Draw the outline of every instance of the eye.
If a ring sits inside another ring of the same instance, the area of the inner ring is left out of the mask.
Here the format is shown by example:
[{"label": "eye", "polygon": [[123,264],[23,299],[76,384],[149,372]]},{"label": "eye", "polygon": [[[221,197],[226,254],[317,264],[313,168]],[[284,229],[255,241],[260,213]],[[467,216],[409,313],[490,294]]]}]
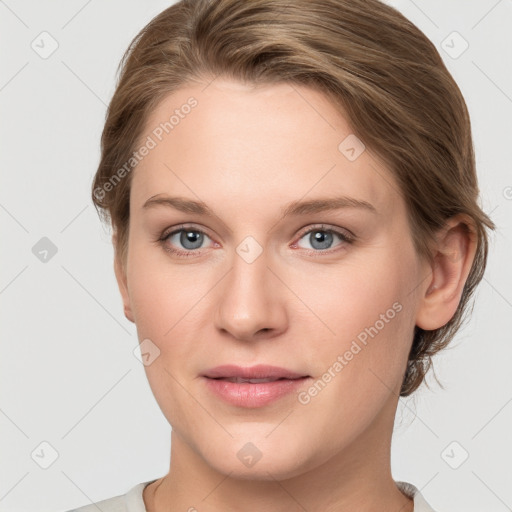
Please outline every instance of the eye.
[{"label": "eye", "polygon": [[[159,239],[166,251],[177,254],[181,256],[186,256],[192,254],[202,248],[205,238],[209,238],[205,232],[199,229],[190,227],[185,227],[181,226],[167,233],[164,233]],[[181,246],[184,249],[180,249]]]},{"label": "eye", "polygon": [[[304,247],[312,252],[324,252],[332,248],[335,238],[337,237],[342,241],[339,245],[344,245],[343,242],[344,242],[349,244],[354,242],[354,237],[341,231],[321,225],[311,228],[302,235],[299,240],[305,239],[310,245],[310,247]],[[294,244],[295,247],[298,244]]]}]

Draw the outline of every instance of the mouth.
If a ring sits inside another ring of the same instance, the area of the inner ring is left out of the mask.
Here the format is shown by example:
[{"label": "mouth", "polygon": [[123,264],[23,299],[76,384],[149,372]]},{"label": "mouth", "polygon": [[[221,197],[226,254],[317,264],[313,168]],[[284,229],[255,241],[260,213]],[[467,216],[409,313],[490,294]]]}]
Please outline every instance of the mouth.
[{"label": "mouth", "polygon": [[306,375],[280,367],[261,364],[250,367],[243,367],[236,365],[223,365],[212,368],[202,374],[203,377],[220,380],[227,380],[231,382],[249,382],[253,383],[266,382],[271,382],[279,380],[294,380],[311,376]]},{"label": "mouth", "polygon": [[237,407],[253,408],[262,407],[286,396],[302,387],[307,380],[311,379],[310,375],[305,375],[279,367],[264,365],[259,365],[251,367],[243,367],[232,365],[223,365],[211,369],[202,374],[207,388],[212,394],[212,396]]},{"label": "mouth", "polygon": [[[255,378],[251,379],[239,377],[219,377],[217,378],[213,378],[213,380],[219,380],[228,382],[239,383],[246,383],[255,384],[267,382],[274,382],[282,380],[298,380],[306,377],[288,378],[283,377],[281,378],[261,378],[259,379]],[[209,378],[211,377],[206,377]]]}]

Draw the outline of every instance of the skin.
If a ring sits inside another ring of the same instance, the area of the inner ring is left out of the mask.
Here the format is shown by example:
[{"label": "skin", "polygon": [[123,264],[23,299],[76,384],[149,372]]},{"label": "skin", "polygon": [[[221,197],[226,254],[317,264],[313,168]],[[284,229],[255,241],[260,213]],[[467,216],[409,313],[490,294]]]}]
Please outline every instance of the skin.
[{"label": "skin", "polygon": [[[147,511],[179,510],[220,511],[327,511],[342,510],[411,512],[414,503],[396,488],[390,472],[390,446],[396,408],[414,328],[435,329],[448,322],[456,310],[477,247],[462,228],[462,217],[452,218],[438,236],[434,266],[419,258],[413,247],[405,204],[389,171],[367,149],[353,162],[338,150],[339,143],[352,132],[349,122],[319,91],[286,83],[256,87],[217,77],[212,83],[192,83],[165,98],[149,117],[143,139],[193,95],[199,103],[135,168],[131,190],[129,244],[126,263],[115,257],[115,271],[127,318],[136,324],[139,340],[150,339],[161,353],[145,370],[156,400],[172,427],[170,472],[143,490]],[[403,307],[307,405],[299,402],[294,392],[264,407],[249,409],[230,405],[210,394],[199,375],[210,367],[228,363],[250,366],[264,362],[312,376],[302,389],[306,390],[326,372],[365,328],[371,326],[397,302]],[[353,207],[333,211],[282,218],[282,209],[291,201],[346,195],[374,205],[376,213]],[[208,233],[194,255],[182,257],[165,252],[165,246],[185,251],[178,234],[160,243],[156,239],[183,222]],[[143,204],[158,193],[204,201],[215,213],[212,217],[182,212],[165,206],[143,209]],[[323,250],[306,231],[320,224],[356,236],[351,244],[334,235],[327,249]],[[252,236],[264,251],[250,264],[235,249],[248,236]],[[263,454],[251,468],[241,463],[236,453],[249,441]]]}]

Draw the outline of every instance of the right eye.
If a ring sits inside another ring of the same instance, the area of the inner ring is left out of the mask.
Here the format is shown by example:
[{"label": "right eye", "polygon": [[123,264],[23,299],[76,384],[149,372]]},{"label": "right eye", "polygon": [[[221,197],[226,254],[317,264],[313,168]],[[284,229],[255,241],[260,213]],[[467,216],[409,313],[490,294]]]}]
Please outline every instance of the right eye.
[{"label": "right eye", "polygon": [[[159,239],[165,250],[176,255],[185,257],[197,252],[202,246],[206,237],[209,238],[205,232],[199,229],[191,227],[179,227],[179,228],[164,232]],[[180,245],[183,249],[179,249]]]}]

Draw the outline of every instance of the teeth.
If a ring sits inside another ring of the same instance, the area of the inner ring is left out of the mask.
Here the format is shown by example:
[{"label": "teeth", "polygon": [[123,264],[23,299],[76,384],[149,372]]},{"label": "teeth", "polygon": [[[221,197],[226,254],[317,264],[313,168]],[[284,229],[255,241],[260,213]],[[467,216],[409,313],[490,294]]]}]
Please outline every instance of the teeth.
[{"label": "teeth", "polygon": [[249,379],[238,377],[232,377],[223,379],[224,380],[235,383],[253,383],[272,382],[279,379],[268,378],[254,379]]}]

